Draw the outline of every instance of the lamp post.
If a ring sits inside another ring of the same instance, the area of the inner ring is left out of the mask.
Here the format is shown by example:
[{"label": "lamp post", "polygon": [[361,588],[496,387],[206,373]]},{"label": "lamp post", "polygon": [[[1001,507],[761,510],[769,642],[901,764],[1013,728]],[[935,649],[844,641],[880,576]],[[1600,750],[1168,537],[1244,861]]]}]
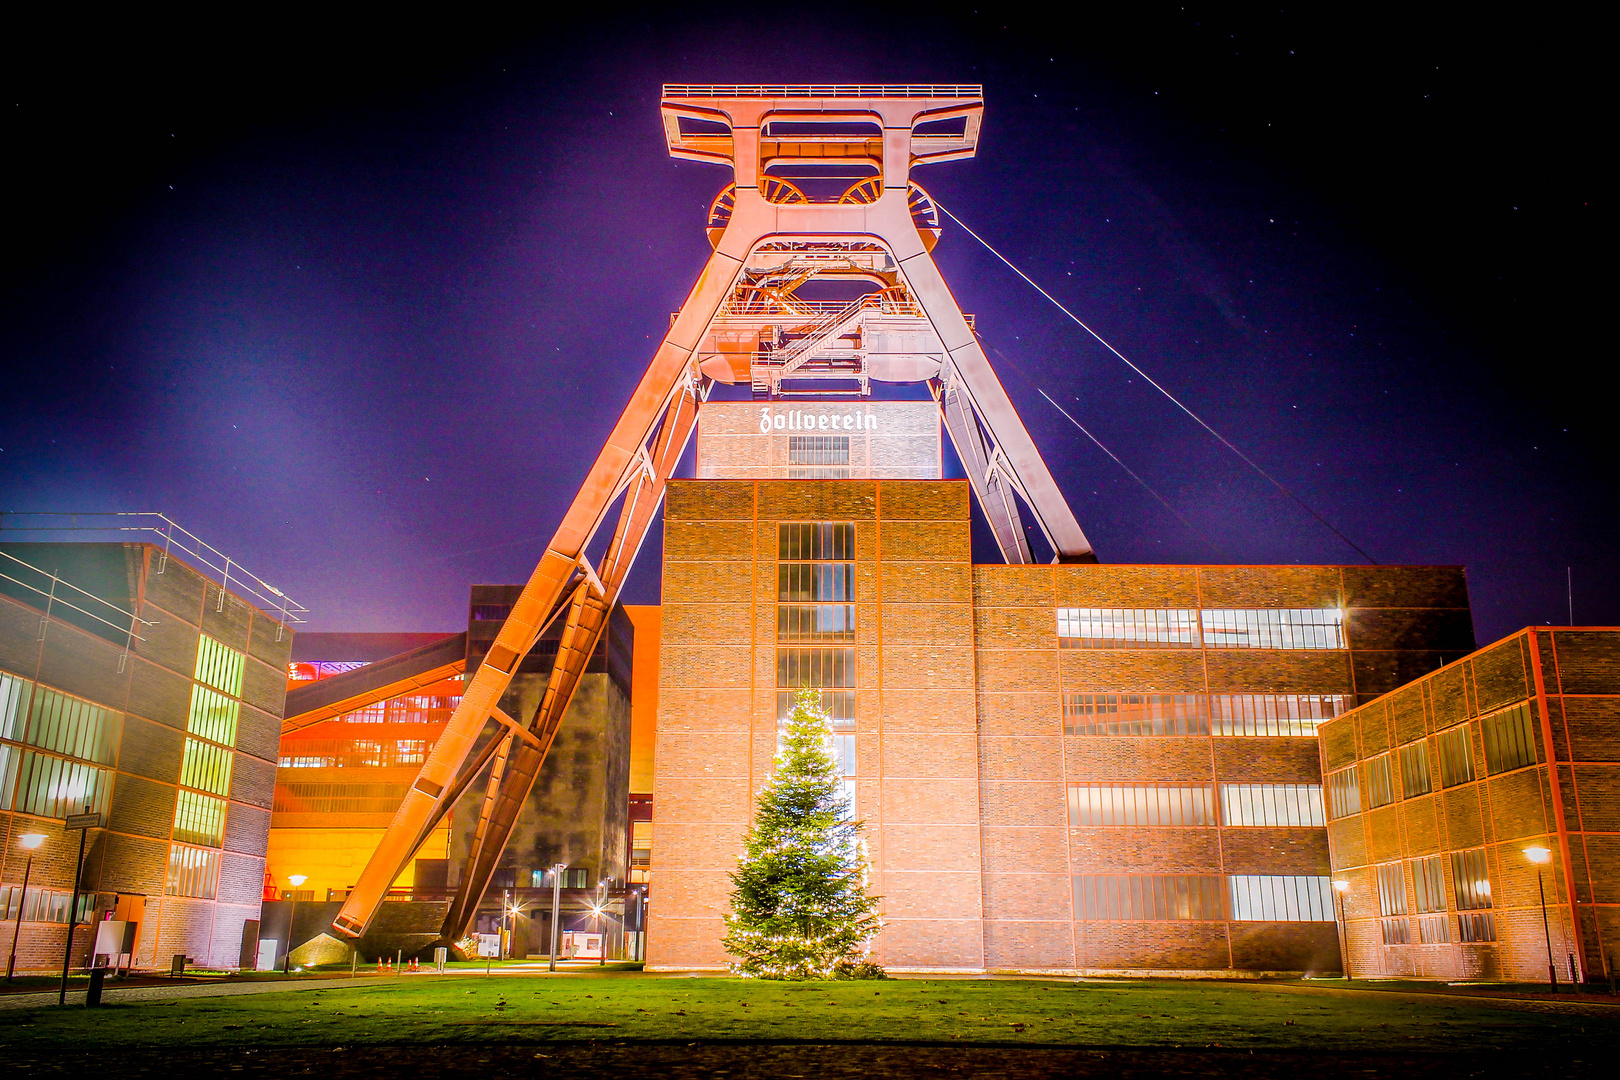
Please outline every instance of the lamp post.
[{"label": "lamp post", "polygon": [[559,944],[559,925],[561,874],[566,870],[566,863],[557,863],[550,868],[552,879],[552,905],[548,970],[555,973],[557,951]]},{"label": "lamp post", "polygon": [[290,975],[290,955],[293,948],[294,924],[297,900],[296,892],[308,879],[306,875],[297,874],[287,877],[292,889],[289,894],[291,905],[289,912],[289,923],[287,937],[287,946],[284,956],[284,975]]},{"label": "lamp post", "polygon": [[506,894],[504,915],[507,925],[507,958],[514,958],[511,950],[515,937],[515,917],[523,913],[524,905],[520,902],[514,902],[510,897],[509,890]]},{"label": "lamp post", "polygon": [[1542,846],[1531,846],[1522,849],[1528,860],[1537,866],[1538,886],[1544,925],[1550,986],[1555,994],[1558,987],[1557,975],[1550,942],[1550,925],[1547,912],[1545,897],[1543,868],[1551,859],[1551,850]]},{"label": "lamp post", "polygon": [[1345,918],[1343,898],[1349,887],[1349,881],[1342,879],[1337,879],[1332,882],[1336,904],[1338,908],[1341,949],[1344,973],[1347,982],[1352,980],[1350,957],[1348,945],[1348,928]]},{"label": "lamp post", "polygon": [[17,946],[19,938],[23,909],[26,902],[26,893],[30,877],[33,853],[47,838],[46,834],[38,833],[24,833],[19,838],[19,846],[28,853],[25,865],[25,873],[18,899],[18,907],[6,978],[7,983],[12,981],[15,967]]}]

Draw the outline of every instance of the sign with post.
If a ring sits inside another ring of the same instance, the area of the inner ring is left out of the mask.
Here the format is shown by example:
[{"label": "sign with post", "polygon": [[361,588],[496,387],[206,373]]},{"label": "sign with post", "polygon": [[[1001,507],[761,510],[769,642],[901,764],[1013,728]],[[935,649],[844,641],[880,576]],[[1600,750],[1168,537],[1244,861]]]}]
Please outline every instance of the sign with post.
[{"label": "sign with post", "polygon": [[80,902],[80,888],[87,836],[90,829],[103,827],[103,816],[98,812],[92,812],[87,808],[84,813],[68,815],[64,822],[64,831],[81,831],[79,849],[72,889],[70,894],[68,931],[66,937],[62,978],[59,994],[59,1005],[65,1005],[66,995],[73,948],[73,939]]}]

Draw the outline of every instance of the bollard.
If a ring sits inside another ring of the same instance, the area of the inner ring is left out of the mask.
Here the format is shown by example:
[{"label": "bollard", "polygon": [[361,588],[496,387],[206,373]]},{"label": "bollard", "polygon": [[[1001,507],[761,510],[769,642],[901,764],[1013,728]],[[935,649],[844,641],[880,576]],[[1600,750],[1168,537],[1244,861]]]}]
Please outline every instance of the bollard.
[{"label": "bollard", "polygon": [[85,1002],[85,1007],[95,1007],[101,1005],[101,1001],[104,981],[107,969],[103,967],[95,967],[90,970],[88,987]]}]

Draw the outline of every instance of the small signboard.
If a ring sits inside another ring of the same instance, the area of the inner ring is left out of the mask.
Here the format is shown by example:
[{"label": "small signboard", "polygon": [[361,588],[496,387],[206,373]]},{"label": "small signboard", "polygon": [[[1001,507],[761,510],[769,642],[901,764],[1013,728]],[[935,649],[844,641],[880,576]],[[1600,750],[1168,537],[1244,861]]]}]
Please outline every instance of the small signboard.
[{"label": "small signboard", "polygon": [[68,815],[64,824],[64,829],[68,831],[84,830],[103,827],[103,815],[98,812],[87,812],[83,813]]},{"label": "small signboard", "polygon": [[477,953],[480,958],[497,958],[500,950],[500,934],[484,934],[476,934],[477,940]]}]

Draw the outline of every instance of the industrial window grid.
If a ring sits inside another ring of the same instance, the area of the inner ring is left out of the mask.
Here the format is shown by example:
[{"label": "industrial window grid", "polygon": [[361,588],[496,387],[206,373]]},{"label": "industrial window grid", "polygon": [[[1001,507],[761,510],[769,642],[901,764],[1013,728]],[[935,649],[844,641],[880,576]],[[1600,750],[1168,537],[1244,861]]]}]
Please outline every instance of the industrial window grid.
[{"label": "industrial window grid", "polygon": [[1497,936],[1493,913],[1489,911],[1482,912],[1463,912],[1458,914],[1459,941],[1466,943],[1495,941]]},{"label": "industrial window grid", "polygon": [[226,814],[226,801],[196,792],[182,789],[177,792],[177,799],[173,839],[185,843],[218,848],[222,843]]},{"label": "industrial window grid", "polygon": [[1213,793],[1210,785],[1182,784],[1133,784],[1077,783],[1068,785],[1068,811],[1070,826],[1212,826],[1216,824]]},{"label": "industrial window grid", "polygon": [[1466,912],[1493,908],[1494,904],[1484,847],[1468,850],[1452,852],[1450,856],[1453,879],[1453,889],[1457,910]]},{"label": "industrial window grid", "polygon": [[1405,915],[1408,911],[1403,865],[1399,862],[1378,865],[1375,869],[1379,898],[1380,914],[1384,916]]},{"label": "industrial window grid", "polygon": [[1445,911],[1447,907],[1443,871],[1442,856],[1436,855],[1413,860],[1412,864],[1414,891],[1414,909],[1421,914]]},{"label": "industrial window grid", "polygon": [[[778,524],[778,603],[777,694],[779,731],[791,711],[798,688],[816,688],[822,692],[822,707],[833,730],[830,748],[839,776],[845,814],[854,816],[857,764],[854,711],[856,613],[855,606],[855,525],[849,522],[786,522]],[[790,461],[802,467],[789,471],[807,473],[823,470],[843,474],[848,470],[825,468],[848,462],[848,436],[790,436]],[[826,647],[833,642],[850,644],[844,647]]]},{"label": "industrial window grid", "polygon": [[1199,694],[1064,693],[1063,698],[1065,735],[1114,735],[1137,736],[1204,735],[1209,733],[1206,705]]},{"label": "industrial window grid", "polygon": [[[401,695],[340,716],[335,721],[357,724],[441,723],[448,720],[461,699],[459,695]],[[555,652],[555,642],[542,642],[536,648],[536,652],[549,644]]]},{"label": "industrial window grid", "polygon": [[1528,704],[1520,704],[1482,718],[1480,723],[1487,775],[1493,775],[1535,764],[1540,760],[1531,711]]},{"label": "industrial window grid", "polygon": [[789,435],[788,440],[788,464],[793,465],[848,465],[850,458],[850,439],[848,435]]},{"label": "industrial window grid", "polygon": [[1399,765],[1402,783],[1403,798],[1409,799],[1432,792],[1432,781],[1427,740],[1420,740],[1398,749]]},{"label": "industrial window grid", "polygon": [[376,739],[351,738],[347,739],[314,739],[283,742],[284,753],[278,758],[278,768],[371,768],[421,764],[434,745],[434,740],[422,738],[412,739]]},{"label": "industrial window grid", "polygon": [[1328,650],[1345,648],[1342,610],[1333,609],[1203,609],[1201,613],[1203,643],[1208,648],[1240,648]]},{"label": "industrial window grid", "polygon": [[1435,740],[1440,764],[1441,781],[1444,787],[1451,787],[1472,781],[1476,778],[1473,759],[1469,724],[1464,723],[1439,733]]},{"label": "industrial window grid", "polygon": [[851,471],[847,466],[789,466],[787,472],[787,479],[804,479],[808,480],[829,479],[850,479]]},{"label": "industrial window grid", "polygon": [[1213,649],[1246,648],[1320,650],[1345,648],[1341,609],[1171,609],[1057,608],[1056,615],[1059,645],[1068,648],[1193,648],[1201,645]]},{"label": "industrial window grid", "polygon": [[1352,766],[1328,776],[1329,814],[1333,820],[1359,813],[1361,809],[1361,800],[1359,780],[1359,768]]},{"label": "industrial window grid", "polygon": [[854,524],[846,522],[785,522],[779,524],[779,545],[778,558],[783,561],[848,561],[854,559]]},{"label": "industrial window grid", "polygon": [[87,810],[105,814],[109,806],[114,773],[110,770],[29,749],[0,744],[0,810],[12,810],[40,817],[61,819]]},{"label": "industrial window grid", "polygon": [[165,882],[165,895],[213,900],[216,896],[221,854],[217,851],[174,844],[171,846],[168,870]]},{"label": "industrial window grid", "polygon": [[0,672],[0,740],[8,740],[59,753],[68,757],[110,765],[114,763],[122,725],[120,714],[81,698],[66,694],[5,672]]},{"label": "industrial window grid", "polygon": [[[24,896],[21,885],[0,885],[0,922],[15,922],[21,915],[21,921],[27,923],[67,923],[69,914],[69,892],[61,890],[30,887]],[[77,921],[87,921],[95,906],[96,894],[92,892],[80,892]]]},{"label": "industrial window grid", "polygon": [[406,784],[365,784],[286,783],[277,785],[273,797],[273,811],[279,813],[394,813],[408,790]]},{"label": "industrial window grid", "polygon": [[1406,945],[1411,944],[1410,931],[1410,921],[1403,917],[1382,917],[1380,921],[1382,943],[1387,946]]},{"label": "industrial window grid", "polygon": [[1258,783],[1254,784],[1223,784],[1219,786],[1222,824],[1232,827],[1322,827],[1326,825],[1321,786],[1313,784]]},{"label": "industrial window grid", "polygon": [[1314,737],[1321,722],[1338,716],[1346,707],[1348,695],[1272,694],[1211,694],[1210,699],[1211,725],[1213,735],[1242,737],[1263,736],[1277,737],[1286,736]]},{"label": "industrial window grid", "polygon": [[[584,889],[589,887],[589,871],[585,868],[567,868],[561,871],[560,888],[569,889]],[[533,888],[551,888],[553,872],[547,869],[531,870],[531,883]]]},{"label": "industrial window grid", "polygon": [[855,608],[853,604],[779,604],[777,641],[786,643],[851,642],[855,641]]},{"label": "industrial window grid", "polygon": [[1076,875],[1073,880],[1076,919],[1084,921],[1099,920],[1164,921],[1179,920],[1222,921],[1226,917],[1221,877],[1214,875]]},{"label": "industrial window grid", "polygon": [[1066,735],[1268,737],[1315,737],[1318,724],[1343,712],[1348,695],[1153,693],[1069,692],[1063,695],[1064,729]]},{"label": "industrial window grid", "polygon": [[[830,719],[834,730],[853,728],[855,723],[855,692],[851,690],[822,689],[822,710]],[[791,689],[777,691],[777,720],[779,725],[785,722],[792,709],[797,690]]]},{"label": "industrial window grid", "polygon": [[195,684],[193,689],[187,728],[189,732],[223,745],[233,745],[239,718],[239,702],[203,685]]},{"label": "industrial window grid", "polygon": [[1328,922],[1333,920],[1333,912],[1330,880],[1323,876],[1269,875],[1235,875],[1228,878],[1228,886],[1231,916],[1234,921]]},{"label": "industrial window grid", "polygon": [[1367,779],[1369,809],[1388,805],[1395,800],[1395,793],[1390,755],[1386,753],[1367,759],[1364,763]]},{"label": "industrial window grid", "polygon": [[1194,648],[1197,642],[1197,614],[1196,610],[1073,608],[1058,608],[1056,614],[1059,645],[1066,648]]},{"label": "industrial window grid", "polygon": [[179,784],[183,786],[223,796],[229,793],[234,754],[230,749],[189,737],[185,741]]},{"label": "industrial window grid", "polygon": [[228,647],[208,635],[200,635],[194,674],[196,680],[234,697],[240,697],[244,672],[244,653]]},{"label": "industrial window grid", "polygon": [[1417,920],[1420,944],[1441,944],[1448,943],[1450,939],[1448,915],[1440,914],[1419,916]]}]

